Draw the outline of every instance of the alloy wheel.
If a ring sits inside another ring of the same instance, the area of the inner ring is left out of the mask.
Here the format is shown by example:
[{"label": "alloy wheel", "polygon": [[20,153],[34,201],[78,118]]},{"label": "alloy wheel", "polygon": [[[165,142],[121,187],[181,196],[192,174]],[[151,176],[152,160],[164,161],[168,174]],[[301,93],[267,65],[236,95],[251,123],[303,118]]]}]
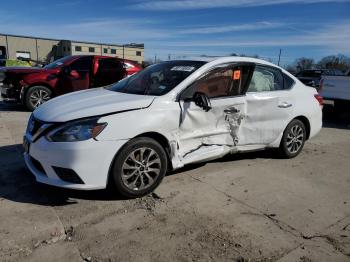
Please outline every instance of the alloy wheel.
[{"label": "alloy wheel", "polygon": [[150,148],[146,147],[138,148],[131,152],[125,160],[122,166],[122,172],[121,177],[123,182],[126,187],[132,190],[142,190],[147,188],[151,186],[155,182],[161,171],[161,161],[159,156],[156,151]]},{"label": "alloy wheel", "polygon": [[298,152],[301,148],[303,144],[304,140],[304,131],[302,127],[298,125],[294,125],[290,130],[288,134],[287,133],[286,144],[287,150],[292,154],[294,154]]},{"label": "alloy wheel", "polygon": [[50,99],[50,95],[47,91],[42,89],[38,89],[38,90],[33,91],[30,96],[30,102],[34,108],[38,107],[39,106]]}]

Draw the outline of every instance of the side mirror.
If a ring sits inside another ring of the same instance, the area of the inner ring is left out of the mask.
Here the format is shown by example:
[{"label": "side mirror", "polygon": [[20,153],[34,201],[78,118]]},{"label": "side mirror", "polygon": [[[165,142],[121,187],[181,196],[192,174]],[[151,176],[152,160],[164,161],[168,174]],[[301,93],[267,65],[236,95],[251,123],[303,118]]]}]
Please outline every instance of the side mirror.
[{"label": "side mirror", "polygon": [[204,93],[200,92],[195,92],[193,96],[193,100],[197,106],[202,108],[203,110],[207,112],[212,108],[211,105],[209,97]]}]

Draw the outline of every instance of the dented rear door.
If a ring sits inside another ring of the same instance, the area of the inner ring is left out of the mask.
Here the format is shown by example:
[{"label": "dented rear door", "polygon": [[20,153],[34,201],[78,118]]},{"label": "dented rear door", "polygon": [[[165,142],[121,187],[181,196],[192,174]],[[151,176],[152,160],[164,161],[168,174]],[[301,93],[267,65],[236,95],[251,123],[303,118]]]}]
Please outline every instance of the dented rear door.
[{"label": "dented rear door", "polygon": [[256,66],[246,95],[246,114],[244,120],[243,130],[244,134],[243,140],[244,144],[264,145],[268,145],[275,142],[278,139],[285,128],[293,112],[295,103],[295,99],[291,90],[285,90],[283,75],[279,69],[267,66]]}]

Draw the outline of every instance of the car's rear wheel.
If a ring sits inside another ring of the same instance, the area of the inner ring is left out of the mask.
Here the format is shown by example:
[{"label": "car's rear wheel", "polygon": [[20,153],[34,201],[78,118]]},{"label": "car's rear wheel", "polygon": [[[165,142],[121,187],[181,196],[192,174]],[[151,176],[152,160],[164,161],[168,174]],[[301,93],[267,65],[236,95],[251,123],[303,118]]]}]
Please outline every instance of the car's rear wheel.
[{"label": "car's rear wheel", "polygon": [[26,106],[28,110],[32,111],[36,109],[36,108],[50,99],[51,99],[52,93],[52,91],[48,88],[44,86],[33,86],[26,92],[25,101],[25,106]]},{"label": "car's rear wheel", "polygon": [[151,193],[161,182],[167,170],[167,156],[163,147],[153,139],[145,137],[139,137],[141,138],[136,138],[127,143],[121,150],[114,161],[112,171],[112,175],[114,183],[118,191],[123,195],[130,198],[140,197]]},{"label": "car's rear wheel", "polygon": [[302,121],[298,120],[299,119],[294,119],[289,123],[284,132],[283,135],[280,145],[280,152],[283,158],[291,158],[295,157],[300,153],[303,148],[306,138],[306,130],[305,126]]}]

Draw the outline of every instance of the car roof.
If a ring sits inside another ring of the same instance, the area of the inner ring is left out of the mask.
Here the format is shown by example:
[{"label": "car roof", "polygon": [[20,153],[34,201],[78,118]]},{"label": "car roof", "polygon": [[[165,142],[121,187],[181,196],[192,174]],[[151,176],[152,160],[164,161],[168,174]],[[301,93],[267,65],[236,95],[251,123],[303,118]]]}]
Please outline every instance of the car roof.
[{"label": "car roof", "polygon": [[103,58],[107,58],[118,59],[122,59],[118,57],[105,56],[101,55],[70,55],[69,57],[73,58],[88,57]]},{"label": "car roof", "polygon": [[121,61],[129,62],[130,63],[136,64],[140,65],[137,62],[137,61],[132,60],[128,59],[124,59],[120,57],[115,57],[99,55],[72,55],[69,57],[74,58],[89,57],[102,58],[111,59],[115,59]]},{"label": "car roof", "polygon": [[224,63],[239,62],[244,62],[260,64],[276,67],[278,67],[278,66],[274,64],[267,61],[261,59],[248,57],[232,56],[224,56],[222,57],[191,57],[184,59],[181,60],[186,61],[198,61],[216,64]]}]

